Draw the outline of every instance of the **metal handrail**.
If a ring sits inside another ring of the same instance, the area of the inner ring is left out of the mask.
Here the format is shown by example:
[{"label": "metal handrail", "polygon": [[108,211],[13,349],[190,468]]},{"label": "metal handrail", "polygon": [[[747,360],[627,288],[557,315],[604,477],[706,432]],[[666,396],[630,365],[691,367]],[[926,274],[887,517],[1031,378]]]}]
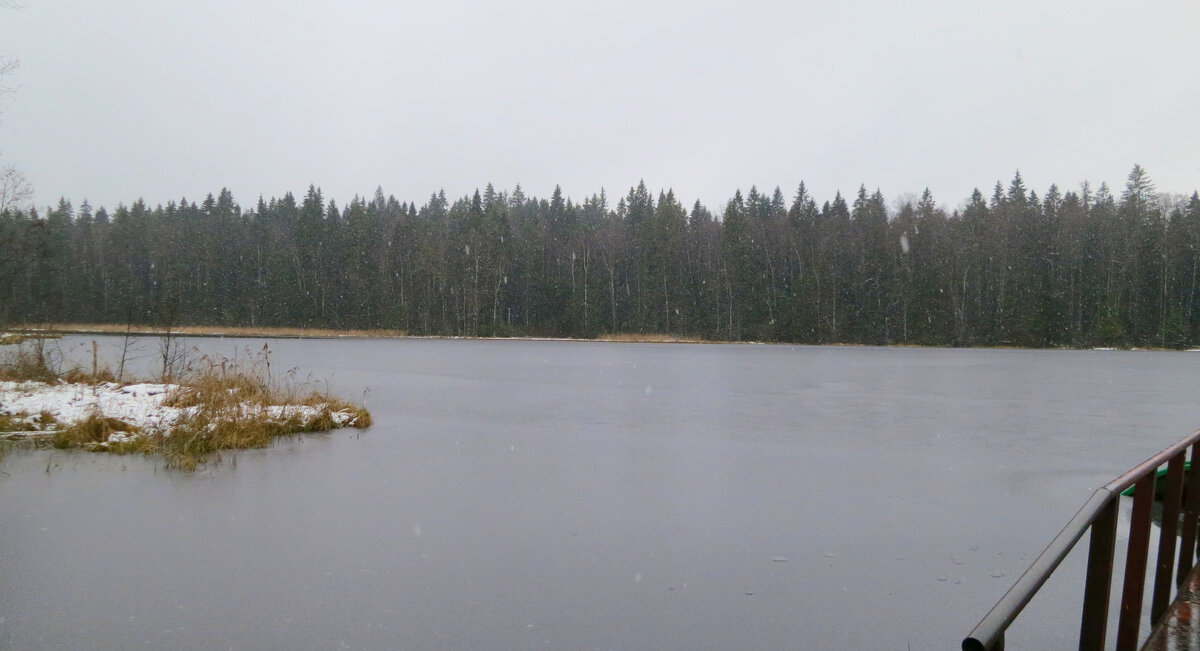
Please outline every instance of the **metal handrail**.
[{"label": "metal handrail", "polygon": [[[1004,636],[1007,629],[1085,533],[1091,531],[1079,646],[1081,650],[1102,650],[1105,644],[1115,548],[1119,495],[1130,486],[1135,487],[1133,508],[1118,627],[1117,650],[1136,650],[1146,575],[1152,507],[1158,470],[1165,464],[1168,468],[1151,615],[1152,627],[1165,613],[1170,602],[1172,586],[1178,586],[1191,571],[1196,557],[1197,521],[1200,508],[1200,429],[1188,437],[1170,446],[1098,489],[1014,584],[961,643],[963,651],[998,651],[1004,649]],[[1181,507],[1184,513],[1181,550],[1177,565],[1175,561],[1175,544]],[[1184,460],[1190,446],[1192,462],[1189,469]],[[1185,485],[1188,499],[1182,499]]]}]

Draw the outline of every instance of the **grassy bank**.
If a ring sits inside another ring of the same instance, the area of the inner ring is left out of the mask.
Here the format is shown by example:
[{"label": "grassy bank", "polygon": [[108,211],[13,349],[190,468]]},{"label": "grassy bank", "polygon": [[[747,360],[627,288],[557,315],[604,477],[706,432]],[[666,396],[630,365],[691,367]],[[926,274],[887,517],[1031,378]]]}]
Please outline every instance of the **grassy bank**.
[{"label": "grassy bank", "polygon": [[[411,336],[405,331],[396,329],[376,329],[372,330],[350,329],[344,330],[309,328],[234,326],[174,326],[168,331],[160,327],[137,325],[63,323],[59,324],[26,324],[11,326],[8,336],[13,337],[13,344],[22,341],[25,337],[100,334],[162,337],[165,333],[174,336],[266,338],[307,338],[322,339],[345,338],[394,338]],[[567,341],[601,341],[635,343],[714,343],[696,336],[665,333],[602,333],[593,339],[557,338],[552,339]],[[497,337],[440,335],[421,335],[420,338],[443,339],[496,339],[501,340],[522,339],[539,340],[547,337]]]},{"label": "grassy bank", "polygon": [[601,341],[635,343],[708,343],[701,338],[684,335],[678,335],[662,333],[610,333],[598,335],[597,340]]},{"label": "grassy bank", "polygon": [[219,461],[221,451],[269,447],[277,437],[307,432],[321,432],[343,427],[366,428],[372,423],[367,409],[305,384],[295,384],[292,372],[279,377],[272,374],[269,348],[233,357],[202,357],[173,372],[171,383],[114,382],[109,371],[85,372],[77,368],[62,371],[38,347],[21,345],[0,355],[0,431],[13,438],[48,438],[56,448],[125,454],[133,453],[161,455],[170,469],[193,470],[204,464]]},{"label": "grassy bank", "polygon": [[[339,330],[314,328],[213,326],[171,326],[169,334],[176,336],[279,338],[377,338],[402,337],[406,335],[406,331],[391,329],[365,330]],[[15,325],[10,328],[13,337],[50,334],[58,335],[75,334],[101,334],[147,336],[161,336],[169,332],[165,328],[147,325],[94,324],[64,323],[60,324],[29,324]]]},{"label": "grassy bank", "polygon": [[1200,348],[1183,349],[1148,346],[1116,347],[1074,346],[1063,345],[1042,347],[1029,347],[1003,343],[988,345],[957,346],[949,344],[925,344],[897,342],[882,344],[851,342],[833,342],[813,343],[798,342],[708,339],[694,335],[662,333],[601,333],[592,338],[532,336],[412,335],[403,330],[391,329],[362,330],[358,329],[337,330],[333,329],[270,327],[176,326],[168,330],[152,326],[131,326],[112,324],[66,324],[15,325],[0,333],[0,345],[44,337],[53,338],[69,335],[83,335],[94,334],[143,336],[260,338],[365,339],[402,338],[502,341],[538,341],[642,343],[739,344],[787,346],[847,346],[925,348],[952,348],[1046,350],[1200,351]]}]

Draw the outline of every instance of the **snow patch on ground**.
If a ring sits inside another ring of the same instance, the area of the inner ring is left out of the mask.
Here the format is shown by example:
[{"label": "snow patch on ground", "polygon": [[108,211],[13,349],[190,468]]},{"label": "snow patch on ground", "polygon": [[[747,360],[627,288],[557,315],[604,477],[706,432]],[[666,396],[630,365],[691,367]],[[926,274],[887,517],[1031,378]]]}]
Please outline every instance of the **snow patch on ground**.
[{"label": "snow patch on ground", "polygon": [[162,405],[169,391],[176,389],[178,385],[164,384],[142,384],[123,386],[111,383],[93,385],[68,383],[52,384],[31,381],[23,382],[0,381],[0,411],[12,414],[39,414],[45,410],[61,423],[73,423],[84,419],[97,411],[105,416],[118,419],[148,432],[166,432],[187,410]]},{"label": "snow patch on ground", "polygon": [[[314,406],[300,405],[274,405],[263,408],[267,416],[273,419],[282,421],[297,417],[306,422],[318,417],[328,406],[324,404]],[[345,411],[331,412],[331,417],[335,425],[339,427],[344,427],[353,423],[355,415]]]},{"label": "snow patch on ground", "polygon": [[[0,412],[12,415],[26,414],[30,418],[38,418],[43,411],[48,412],[60,423],[65,425],[80,421],[97,412],[104,416],[121,420],[149,434],[167,434],[179,418],[196,413],[197,407],[177,408],[162,404],[180,385],[147,383],[122,386],[114,383],[86,384],[2,381],[0,385]],[[296,417],[307,423],[329,408],[327,404],[309,405],[277,405],[265,406],[242,404],[240,411],[243,416],[264,413],[272,419],[283,421]],[[333,423],[339,427],[351,426],[357,417],[348,411],[331,412]],[[112,433],[109,442],[120,442],[133,437],[127,433]],[[30,432],[34,435],[44,432]]]}]

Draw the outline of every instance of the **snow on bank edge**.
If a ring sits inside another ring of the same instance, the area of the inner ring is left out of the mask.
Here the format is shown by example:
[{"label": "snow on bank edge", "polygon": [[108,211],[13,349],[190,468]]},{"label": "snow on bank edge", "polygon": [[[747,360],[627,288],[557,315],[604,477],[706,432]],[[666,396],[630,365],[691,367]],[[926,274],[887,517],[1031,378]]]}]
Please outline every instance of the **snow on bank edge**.
[{"label": "snow on bank edge", "polygon": [[[122,386],[115,383],[89,384],[0,381],[0,412],[15,416],[25,416],[27,420],[35,419],[43,412],[49,412],[61,425],[66,426],[85,419],[95,412],[123,421],[149,434],[167,434],[181,417],[195,413],[196,407],[180,408],[163,405],[166,398],[180,386],[172,384],[135,384]],[[272,405],[261,408],[271,419],[286,420],[298,415],[305,422],[316,418],[328,405]],[[356,416],[348,411],[335,411],[330,414],[337,428],[354,424]],[[252,405],[243,405],[244,413],[256,412],[259,408]],[[110,441],[128,440],[115,433],[110,436]],[[37,436],[48,432],[27,432],[21,434]]]}]

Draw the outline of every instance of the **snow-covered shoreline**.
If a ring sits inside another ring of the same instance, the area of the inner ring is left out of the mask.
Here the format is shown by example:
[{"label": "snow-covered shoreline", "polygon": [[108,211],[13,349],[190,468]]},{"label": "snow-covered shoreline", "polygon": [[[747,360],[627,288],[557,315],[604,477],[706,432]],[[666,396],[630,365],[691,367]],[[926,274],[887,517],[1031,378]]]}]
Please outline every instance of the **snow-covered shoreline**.
[{"label": "snow-covered shoreline", "polygon": [[89,384],[67,383],[50,384],[34,381],[16,382],[0,382],[0,413],[33,418],[46,411],[59,423],[69,424],[83,420],[95,412],[118,419],[149,433],[166,433],[186,410],[162,405],[168,394],[179,387],[171,384],[135,384],[122,386],[115,383]]},{"label": "snow-covered shoreline", "polygon": [[[0,381],[0,414],[7,414],[29,423],[40,423],[42,414],[47,412],[60,426],[68,426],[96,414],[122,421],[148,435],[168,435],[173,427],[181,418],[196,413],[199,407],[173,407],[163,403],[180,389],[180,385],[146,383],[123,385],[109,382],[97,384]],[[271,419],[283,421],[295,417],[307,422],[322,414],[328,405],[262,405],[241,404],[237,415],[261,414]],[[329,412],[336,427],[353,426],[356,415],[345,410]],[[45,435],[47,431],[12,432],[11,434],[31,436]]]}]

